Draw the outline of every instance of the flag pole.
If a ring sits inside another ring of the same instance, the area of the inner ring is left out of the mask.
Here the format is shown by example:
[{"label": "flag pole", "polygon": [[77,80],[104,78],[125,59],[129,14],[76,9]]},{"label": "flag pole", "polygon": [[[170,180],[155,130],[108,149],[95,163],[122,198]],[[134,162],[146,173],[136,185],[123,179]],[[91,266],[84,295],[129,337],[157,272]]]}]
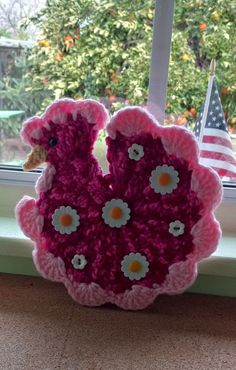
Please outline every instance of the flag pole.
[{"label": "flag pole", "polygon": [[203,114],[202,119],[202,121],[200,125],[199,144],[201,144],[203,137],[204,131],[206,124],[207,117],[210,101],[211,94],[212,88],[213,83],[215,75],[216,62],[215,59],[212,59],[210,65],[210,76],[208,84],[206,100],[205,101]]},{"label": "flag pole", "polygon": [[165,115],[168,78],[169,61],[171,45],[171,39],[173,23],[173,19],[175,0],[156,0],[153,30],[153,36],[152,51],[150,71],[149,82],[149,91],[147,104],[149,112],[155,116],[159,123],[163,124]]}]

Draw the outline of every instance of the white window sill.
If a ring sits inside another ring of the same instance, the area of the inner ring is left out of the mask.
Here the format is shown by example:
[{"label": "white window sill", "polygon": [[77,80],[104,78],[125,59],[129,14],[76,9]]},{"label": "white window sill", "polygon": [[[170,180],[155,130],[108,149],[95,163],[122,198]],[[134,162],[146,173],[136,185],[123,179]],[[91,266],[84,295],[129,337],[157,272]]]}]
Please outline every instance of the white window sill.
[{"label": "white window sill", "polygon": [[[217,294],[235,296],[236,298],[236,234],[230,233],[225,233],[222,238],[216,251],[212,256],[199,263],[199,276],[196,283],[189,291],[211,294]],[[0,272],[14,273],[30,275],[38,275],[33,266],[32,255],[33,243],[23,234],[17,224],[14,218],[0,217]]]}]

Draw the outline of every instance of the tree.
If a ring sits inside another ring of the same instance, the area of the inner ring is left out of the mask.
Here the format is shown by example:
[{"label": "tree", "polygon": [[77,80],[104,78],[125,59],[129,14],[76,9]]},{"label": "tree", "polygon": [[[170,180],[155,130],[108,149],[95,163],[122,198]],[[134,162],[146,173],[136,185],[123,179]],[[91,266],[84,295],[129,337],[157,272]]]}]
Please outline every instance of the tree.
[{"label": "tree", "polygon": [[173,40],[173,48],[171,58],[171,64],[169,80],[168,111],[180,112],[193,107],[199,110],[204,101],[209,75],[209,67],[211,59],[216,59],[217,65],[216,74],[217,80],[221,93],[222,102],[225,109],[229,125],[236,114],[236,57],[235,53],[236,49],[236,35],[234,30],[236,23],[236,3],[230,0],[209,0],[206,2],[199,0],[177,2]]},{"label": "tree", "polygon": [[[65,96],[77,98],[84,97],[98,97],[105,96],[114,101],[121,97],[132,104],[145,104],[147,97],[153,18],[154,2],[150,0],[138,0],[134,2],[127,0],[48,0],[45,7],[31,20],[41,31],[41,36],[30,57],[29,89],[40,91],[47,90],[48,95],[42,104],[41,110],[53,99]],[[226,111],[230,122],[236,115],[235,51],[236,40],[235,27],[236,5],[232,0],[210,0],[206,2],[199,0],[178,0],[176,6],[175,20],[170,65],[168,98],[167,103],[167,113],[173,113],[187,119],[193,119],[204,101],[207,87],[209,62],[214,57],[217,61],[217,79],[220,86]]]}]

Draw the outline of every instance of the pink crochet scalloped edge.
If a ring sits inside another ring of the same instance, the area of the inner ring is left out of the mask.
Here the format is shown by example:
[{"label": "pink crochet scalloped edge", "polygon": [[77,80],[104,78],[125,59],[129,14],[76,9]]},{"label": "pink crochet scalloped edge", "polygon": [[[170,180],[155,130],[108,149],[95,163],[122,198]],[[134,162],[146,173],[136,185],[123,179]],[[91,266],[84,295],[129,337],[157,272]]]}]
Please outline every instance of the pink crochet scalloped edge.
[{"label": "pink crochet scalloped edge", "polygon": [[41,192],[45,192],[49,190],[51,188],[54,175],[56,174],[56,170],[54,166],[49,163],[48,163],[46,168],[45,168],[40,176],[37,181],[35,187],[36,193],[38,194]]},{"label": "pink crochet scalloped edge", "polygon": [[199,153],[197,142],[191,132],[184,128],[175,126],[163,127],[157,122],[153,116],[143,109],[139,107],[128,107],[122,109],[113,116],[107,127],[107,132],[112,139],[116,139],[116,133],[119,132],[123,135],[128,137],[142,132],[150,133],[155,138],[160,137],[163,145],[168,154],[174,154],[178,157],[192,162],[196,164],[198,159]]},{"label": "pink crochet scalloped edge", "polygon": [[43,242],[40,242],[40,247],[36,246],[35,247],[32,253],[34,263],[39,272],[41,273],[43,277],[53,281],[60,282],[65,282],[67,279],[64,262],[63,261],[60,257],[56,257],[52,254],[46,251],[44,247]]},{"label": "pink crochet scalloped edge", "polygon": [[199,261],[202,259],[206,258],[210,255],[216,250],[217,246],[222,234],[220,227],[220,225],[212,213],[210,213],[201,218],[193,227],[191,231],[195,248],[193,252],[189,257],[191,259],[195,261]]},{"label": "pink crochet scalloped edge", "polygon": [[21,135],[24,141],[32,146],[36,145],[30,141],[32,137],[39,139],[41,135],[41,128],[44,127],[47,129],[50,129],[47,123],[48,119],[53,120],[53,122],[58,124],[66,122],[66,118],[68,113],[72,114],[75,120],[78,112],[87,119],[89,123],[96,123],[93,129],[99,130],[105,127],[108,121],[109,117],[108,113],[103,105],[100,103],[91,99],[80,101],[75,101],[67,98],[56,101],[49,106],[45,112],[41,117],[36,116],[24,122],[23,127],[22,125]]},{"label": "pink crochet scalloped edge", "polygon": [[217,173],[213,170],[202,165],[198,164],[194,169],[192,176],[191,183],[191,189],[198,194],[199,199],[203,202],[204,206],[205,212],[208,212],[215,209],[220,203],[222,199],[223,193],[222,188],[221,181]]},{"label": "pink crochet scalloped edge", "polygon": [[157,296],[164,293],[169,294],[177,294],[181,293],[193,283],[196,277],[197,267],[193,261],[187,261],[176,263],[170,267],[170,271],[163,285],[155,285],[153,289],[137,285],[133,285],[131,290],[128,290],[121,294],[116,295],[112,292],[107,292],[98,285],[94,283],[88,284],[76,284],[67,277],[63,260],[59,257],[55,257],[50,253],[45,251],[43,244],[38,247],[36,246],[33,252],[33,258],[35,265],[44,278],[54,281],[63,283],[74,300],[82,305],[89,306],[99,306],[106,303],[112,303],[123,309],[130,310],[140,310],[146,308],[155,300]]},{"label": "pink crochet scalloped edge", "polygon": [[40,234],[43,228],[44,219],[43,216],[39,215],[38,210],[35,199],[28,196],[24,196],[19,202],[15,208],[15,213],[17,221],[21,228],[25,234],[27,236],[33,240],[37,241],[40,237]]},{"label": "pink crochet scalloped edge", "polygon": [[119,132],[124,136],[129,137],[135,134],[138,134],[142,132],[146,132],[151,134],[155,137],[159,137],[161,134],[161,126],[157,122],[152,115],[148,113],[139,107],[127,107],[120,110],[114,114],[110,122],[107,126],[107,130],[108,134],[112,139],[116,139],[116,133]]}]

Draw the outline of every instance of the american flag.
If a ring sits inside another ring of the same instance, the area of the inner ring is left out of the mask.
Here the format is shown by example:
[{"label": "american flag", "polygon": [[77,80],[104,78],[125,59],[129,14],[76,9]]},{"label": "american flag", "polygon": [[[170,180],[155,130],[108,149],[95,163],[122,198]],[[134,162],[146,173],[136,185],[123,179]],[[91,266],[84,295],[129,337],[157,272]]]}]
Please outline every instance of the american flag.
[{"label": "american flag", "polygon": [[210,78],[206,100],[197,119],[194,131],[195,135],[199,141],[200,153],[200,163],[204,165],[209,166],[215,170],[223,180],[229,181],[236,180],[236,157],[232,145],[230,136],[228,132],[225,118],[214,74]]}]

